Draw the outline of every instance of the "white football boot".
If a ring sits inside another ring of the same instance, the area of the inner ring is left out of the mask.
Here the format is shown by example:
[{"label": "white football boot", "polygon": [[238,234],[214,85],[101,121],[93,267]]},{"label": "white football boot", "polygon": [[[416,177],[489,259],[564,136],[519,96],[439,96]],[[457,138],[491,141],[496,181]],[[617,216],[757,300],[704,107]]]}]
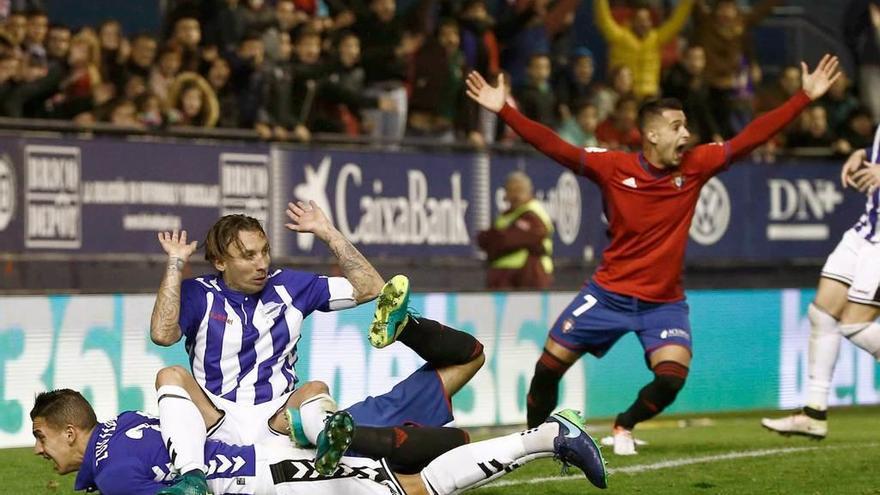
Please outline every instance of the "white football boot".
[{"label": "white football boot", "polygon": [[803,413],[797,413],[789,416],[777,419],[763,418],[760,424],[765,428],[785,436],[796,435],[800,435],[809,437],[818,440],[826,438],[828,428],[827,424],[827,420],[820,420],[811,418]]}]

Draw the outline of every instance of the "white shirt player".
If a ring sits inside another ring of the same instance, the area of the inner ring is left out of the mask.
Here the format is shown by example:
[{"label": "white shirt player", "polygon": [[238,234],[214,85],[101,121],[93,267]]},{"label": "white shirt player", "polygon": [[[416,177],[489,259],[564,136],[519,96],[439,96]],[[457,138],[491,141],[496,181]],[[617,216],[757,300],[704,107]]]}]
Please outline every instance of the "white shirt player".
[{"label": "white shirt player", "polygon": [[[867,195],[865,211],[858,221],[852,229],[857,234],[864,239],[873,244],[880,243],[880,188],[877,188]],[[877,161],[880,156],[880,125],[876,130],[872,148],[868,154],[869,160],[874,166],[880,166]]]}]

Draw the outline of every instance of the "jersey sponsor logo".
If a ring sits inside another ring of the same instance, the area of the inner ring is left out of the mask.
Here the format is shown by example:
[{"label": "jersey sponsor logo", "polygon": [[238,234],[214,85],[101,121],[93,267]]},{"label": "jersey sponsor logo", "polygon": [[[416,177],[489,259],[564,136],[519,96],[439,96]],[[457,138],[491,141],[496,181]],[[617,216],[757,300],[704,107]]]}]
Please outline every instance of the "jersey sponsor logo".
[{"label": "jersey sponsor logo", "polygon": [[690,334],[687,330],[679,328],[671,328],[669,329],[665,329],[661,332],[660,337],[661,339],[676,338],[682,338],[690,341]]},{"label": "jersey sponsor logo", "polygon": [[215,312],[211,312],[210,314],[210,318],[217,321],[224,322],[224,323],[228,321],[228,319],[227,315],[220,313]]},{"label": "jersey sponsor logo", "polygon": [[16,191],[15,174],[10,156],[5,154],[0,157],[0,231],[4,231],[9,224],[14,214],[15,209]]},{"label": "jersey sponsor logo", "polygon": [[636,180],[633,176],[623,180],[622,183],[623,184],[631,188],[637,188],[637,185]]},{"label": "jersey sponsor logo", "polygon": [[574,319],[572,318],[568,318],[562,323],[561,327],[561,331],[564,333],[569,333],[573,330],[574,326]]},{"label": "jersey sponsor logo", "polygon": [[731,204],[729,195],[726,188],[720,180],[713,177],[703,186],[697,203],[689,232],[691,238],[699,244],[707,246],[717,243],[725,234],[729,225],[731,213]]}]

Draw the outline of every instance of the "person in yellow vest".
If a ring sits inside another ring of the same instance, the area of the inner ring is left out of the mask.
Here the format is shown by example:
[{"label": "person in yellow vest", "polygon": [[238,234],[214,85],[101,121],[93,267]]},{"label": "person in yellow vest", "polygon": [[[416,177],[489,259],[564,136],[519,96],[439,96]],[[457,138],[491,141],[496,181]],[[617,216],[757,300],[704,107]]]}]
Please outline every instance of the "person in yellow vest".
[{"label": "person in yellow vest", "polygon": [[551,286],[553,273],[552,248],[553,224],[540,201],[535,198],[531,180],[524,172],[516,171],[508,176],[505,185],[505,199],[511,206],[495,220],[492,228],[478,233],[478,244],[487,254],[489,265],[487,276],[487,288],[492,289],[543,289]]},{"label": "person in yellow vest", "polygon": [[608,67],[612,68],[624,65],[630,68],[634,79],[634,93],[640,99],[658,95],[660,90],[661,64],[661,50],[666,43],[674,39],[684,26],[695,4],[695,0],[681,0],[666,22],[655,29],[649,8],[641,7],[636,9],[629,27],[620,26],[612,16],[609,0],[594,0],[594,15],[596,24],[608,44],[609,58]]}]

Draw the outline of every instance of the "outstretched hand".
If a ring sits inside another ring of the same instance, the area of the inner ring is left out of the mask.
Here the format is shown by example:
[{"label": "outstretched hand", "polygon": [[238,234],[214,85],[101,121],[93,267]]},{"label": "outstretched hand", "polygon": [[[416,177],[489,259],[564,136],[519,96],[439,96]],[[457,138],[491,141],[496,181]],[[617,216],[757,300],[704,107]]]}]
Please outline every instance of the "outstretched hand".
[{"label": "outstretched hand", "polygon": [[804,91],[811,100],[815,100],[824,95],[827,91],[841,75],[839,68],[839,61],[838,57],[827,54],[822,58],[814,71],[810,74],[807,64],[801,61],[802,75],[802,87]]},{"label": "outstretched hand", "polygon": [[285,224],[285,227],[294,232],[309,233],[313,233],[322,239],[326,238],[333,227],[325,214],[315,202],[310,200],[307,204],[302,201],[298,201],[295,203],[288,203],[288,207],[286,213],[291,222]]},{"label": "outstretched hand", "polygon": [[187,233],[185,229],[179,232],[175,230],[171,232],[158,232],[158,239],[163,250],[168,254],[170,258],[177,258],[185,263],[197,248],[197,240],[187,244]]},{"label": "outstretched hand", "polygon": [[471,71],[466,78],[467,94],[470,98],[482,106],[493,112],[497,113],[503,108],[506,98],[504,80],[503,74],[499,74],[497,86],[491,86],[478,71]]}]

